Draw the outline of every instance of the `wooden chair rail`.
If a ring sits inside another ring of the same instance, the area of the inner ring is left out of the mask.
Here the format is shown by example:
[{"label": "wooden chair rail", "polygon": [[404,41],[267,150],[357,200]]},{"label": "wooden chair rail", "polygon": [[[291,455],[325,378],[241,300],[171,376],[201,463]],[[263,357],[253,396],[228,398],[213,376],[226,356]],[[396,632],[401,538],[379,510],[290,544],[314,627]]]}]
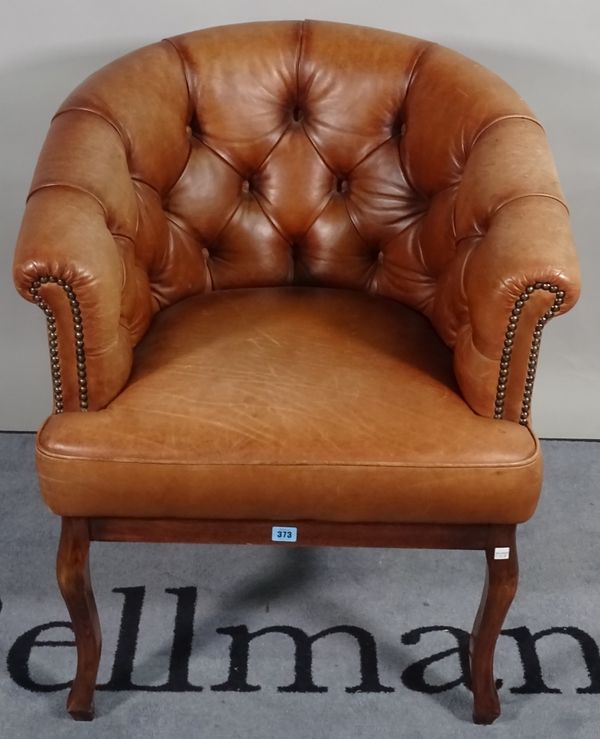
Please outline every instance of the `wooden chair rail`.
[{"label": "wooden chair rail", "polygon": [[510,546],[514,533],[515,525],[497,524],[426,524],[350,523],[311,521],[212,520],[99,518],[89,519],[89,535],[91,540],[99,541],[246,544],[265,545],[277,543],[271,540],[272,527],[276,525],[297,528],[297,541],[287,546],[317,546],[450,549],[483,550],[493,547]]}]

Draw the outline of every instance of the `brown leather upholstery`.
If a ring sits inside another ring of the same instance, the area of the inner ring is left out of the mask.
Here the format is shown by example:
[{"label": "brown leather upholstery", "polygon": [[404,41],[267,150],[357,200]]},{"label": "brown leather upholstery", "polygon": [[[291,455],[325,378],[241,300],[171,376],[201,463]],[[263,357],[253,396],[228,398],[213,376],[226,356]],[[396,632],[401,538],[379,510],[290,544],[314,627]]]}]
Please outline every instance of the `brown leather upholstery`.
[{"label": "brown leather upholstery", "polygon": [[84,414],[64,414],[50,418],[39,435],[38,460],[42,492],[54,512],[70,516],[133,516],[222,519],[239,518],[399,522],[514,523],[527,519],[537,503],[541,462],[537,444],[527,427],[477,416],[464,402],[456,389],[451,354],[421,315],[393,301],[352,291],[295,287],[225,291],[187,298],[159,316],[137,349],[132,375],[125,389],[105,410]]},{"label": "brown leather upholstery", "polygon": [[48,317],[57,414],[40,433],[38,458],[43,494],[53,510],[64,515],[307,518],[341,521],[520,522],[533,513],[541,483],[539,450],[527,424],[541,330],[548,319],[569,309],[578,298],[579,279],[567,211],[542,126],[515,92],[485,68],[443,47],[402,35],[331,23],[309,21],[246,24],[194,32],[138,50],[92,75],[64,102],[54,119],[35,174],[15,258],[15,281],[22,295],[39,303]]}]

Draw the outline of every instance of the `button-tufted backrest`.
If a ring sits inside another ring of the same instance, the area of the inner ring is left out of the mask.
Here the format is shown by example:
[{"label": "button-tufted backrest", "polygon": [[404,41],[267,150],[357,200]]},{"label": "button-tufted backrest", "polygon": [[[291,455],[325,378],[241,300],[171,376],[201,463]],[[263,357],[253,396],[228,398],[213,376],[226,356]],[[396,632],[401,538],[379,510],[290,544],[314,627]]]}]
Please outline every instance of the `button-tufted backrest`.
[{"label": "button-tufted backrest", "polygon": [[[494,74],[449,49],[400,34],[332,23],[309,21],[243,24],[209,29],[179,36],[133,52],[92,75],[65,101],[54,119],[33,181],[33,191],[57,185],[87,193],[100,206],[119,249],[124,267],[121,325],[127,328],[133,345],[141,338],[155,311],[202,291],[250,286],[313,284],[367,290],[399,300],[427,314],[450,347],[456,343],[459,323],[469,306],[461,285],[466,262],[493,214],[511,201],[534,194],[559,199],[561,194],[542,130],[518,95]],[[504,145],[516,151],[541,151],[535,168],[503,166]],[[474,352],[471,335],[465,333],[462,354]],[[494,177],[479,180],[481,173],[494,169]],[[475,338],[485,347],[485,336]]]}]

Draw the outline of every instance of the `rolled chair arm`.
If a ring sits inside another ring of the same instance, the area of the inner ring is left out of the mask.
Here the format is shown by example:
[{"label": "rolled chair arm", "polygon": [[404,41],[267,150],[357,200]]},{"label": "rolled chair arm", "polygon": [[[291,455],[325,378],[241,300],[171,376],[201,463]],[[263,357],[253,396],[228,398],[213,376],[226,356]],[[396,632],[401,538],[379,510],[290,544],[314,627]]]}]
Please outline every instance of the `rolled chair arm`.
[{"label": "rolled chair arm", "polygon": [[132,347],[140,331],[125,321],[132,292],[123,254],[107,225],[103,206],[89,194],[68,186],[54,185],[34,190],[28,201],[14,259],[14,278],[19,292],[43,310],[47,320],[55,412],[98,409],[106,405],[122,388],[130,371],[132,360]]},{"label": "rolled chair arm", "polygon": [[151,296],[147,265],[140,262],[136,254],[138,205],[127,162],[126,148],[121,133],[102,116],[84,108],[73,109],[68,98],[54,118],[37,164],[17,244],[14,261],[14,280],[20,293],[44,309],[48,325],[55,412],[100,409],[112,400],[125,384],[132,365],[132,349],[147,329],[152,315],[158,308]]},{"label": "rolled chair arm", "polygon": [[458,333],[454,359],[455,372],[464,394],[474,409],[484,415],[527,423],[529,415],[542,331],[549,320],[573,307],[579,295],[579,273],[573,250],[567,213],[561,204],[549,198],[533,197],[520,200],[508,205],[498,213],[485,237],[474,251],[465,268],[464,285],[468,309],[465,321]]},{"label": "rolled chair arm", "polygon": [[511,117],[498,121],[482,132],[472,148],[458,192],[454,213],[455,255],[441,281],[432,320],[447,343],[454,348],[454,364],[457,380],[465,398],[476,412],[484,416],[506,419],[524,424],[528,422],[542,330],[549,320],[568,311],[578,300],[580,289],[580,274],[571,232],[568,212],[543,129],[532,117]]}]

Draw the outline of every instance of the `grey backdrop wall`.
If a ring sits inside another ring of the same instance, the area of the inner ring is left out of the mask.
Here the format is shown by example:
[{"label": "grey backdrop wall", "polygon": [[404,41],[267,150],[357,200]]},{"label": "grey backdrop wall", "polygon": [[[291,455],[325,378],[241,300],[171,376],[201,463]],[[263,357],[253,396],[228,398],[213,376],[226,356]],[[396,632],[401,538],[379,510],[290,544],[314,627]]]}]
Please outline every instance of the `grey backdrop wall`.
[{"label": "grey backdrop wall", "polygon": [[427,38],[455,48],[496,71],[520,92],[545,124],[571,210],[584,276],[584,295],[574,312],[552,324],[545,333],[534,402],[534,425],[540,436],[600,438],[600,253],[597,247],[600,227],[600,5],[594,0],[462,0],[420,0],[415,2],[348,0],[252,0],[217,0],[213,3],[185,0],[22,0],[18,3],[2,3],[0,17],[0,430],[35,430],[50,410],[51,401],[45,329],[41,314],[15,294],[11,276],[12,252],[32,171],[52,113],[75,85],[96,68],[127,51],[167,36],[207,26],[250,20],[310,17],[376,26]]}]

